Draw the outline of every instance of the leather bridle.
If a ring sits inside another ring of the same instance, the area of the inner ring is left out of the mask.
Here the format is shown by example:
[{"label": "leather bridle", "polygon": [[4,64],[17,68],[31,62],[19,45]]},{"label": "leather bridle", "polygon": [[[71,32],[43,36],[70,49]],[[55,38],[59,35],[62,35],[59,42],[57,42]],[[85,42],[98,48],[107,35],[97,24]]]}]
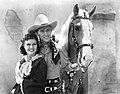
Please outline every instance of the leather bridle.
[{"label": "leather bridle", "polygon": [[[89,48],[90,46],[92,50],[94,47],[92,43],[84,44],[79,45],[79,44],[75,36],[75,30],[74,32],[75,29],[74,28],[75,26],[73,21],[75,21],[75,19],[81,19],[79,20],[83,19],[87,19],[90,20],[90,18],[87,18],[87,17],[84,12],[84,17],[76,15],[72,18],[72,20],[70,24],[71,27],[70,28],[72,27],[73,28],[72,31],[73,29],[72,34],[72,38],[77,48],[76,49],[76,55],[79,60],[78,59],[78,63],[79,63],[81,68],[84,67],[83,68],[87,68],[90,64],[86,67],[83,66],[81,61],[80,58],[81,60],[82,54],[82,49],[81,51],[82,48],[88,46]],[[83,69],[81,70],[85,71]]]},{"label": "leather bridle", "polygon": [[[76,55],[78,59],[78,62],[80,66],[79,66],[83,73],[87,71],[88,66],[90,65],[92,61],[90,63],[87,67],[83,67],[85,66],[81,63],[82,52],[82,48],[87,46],[92,48],[90,49],[93,49],[93,44],[92,43],[84,44],[79,45],[79,44],[75,36],[75,32],[74,29],[75,31],[74,26],[75,26],[73,21],[77,20],[75,19],[81,19],[79,20],[83,19],[87,19],[91,20],[84,15],[84,17],[83,17],[76,15],[72,18],[72,20],[70,24],[69,33],[72,27],[73,28],[72,31],[73,29],[72,34],[72,38],[76,46]],[[70,86],[72,85],[74,75],[75,75],[78,70],[73,70],[69,72],[66,72],[67,76],[68,74],[69,80],[69,85],[64,89],[69,90],[70,90]],[[85,71],[85,69],[86,69],[86,70]]]}]

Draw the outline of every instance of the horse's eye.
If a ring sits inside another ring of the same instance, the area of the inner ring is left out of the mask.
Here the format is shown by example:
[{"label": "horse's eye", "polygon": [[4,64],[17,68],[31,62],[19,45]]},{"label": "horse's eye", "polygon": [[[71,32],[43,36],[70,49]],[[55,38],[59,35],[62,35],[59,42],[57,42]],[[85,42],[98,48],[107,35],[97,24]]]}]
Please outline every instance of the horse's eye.
[{"label": "horse's eye", "polygon": [[75,26],[75,30],[78,31],[80,30],[80,26]]}]

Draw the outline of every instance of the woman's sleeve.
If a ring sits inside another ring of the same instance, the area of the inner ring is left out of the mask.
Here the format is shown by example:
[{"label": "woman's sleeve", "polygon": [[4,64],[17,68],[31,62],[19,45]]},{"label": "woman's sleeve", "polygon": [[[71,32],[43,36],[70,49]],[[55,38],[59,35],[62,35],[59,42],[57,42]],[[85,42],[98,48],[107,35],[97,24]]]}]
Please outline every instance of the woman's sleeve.
[{"label": "woman's sleeve", "polygon": [[18,84],[22,83],[23,80],[19,74],[20,61],[18,61],[15,68],[15,75],[16,83]]}]

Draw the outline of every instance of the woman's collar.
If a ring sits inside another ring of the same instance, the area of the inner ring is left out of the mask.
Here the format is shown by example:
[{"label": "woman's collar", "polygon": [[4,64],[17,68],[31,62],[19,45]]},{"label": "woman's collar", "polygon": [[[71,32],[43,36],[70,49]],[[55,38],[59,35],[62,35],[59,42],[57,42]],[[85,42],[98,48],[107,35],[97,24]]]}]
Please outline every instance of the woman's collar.
[{"label": "woman's collar", "polygon": [[41,57],[42,57],[42,55],[36,54],[36,55],[30,58],[26,55],[22,57],[26,60],[24,61],[31,61],[29,60],[33,61]]}]

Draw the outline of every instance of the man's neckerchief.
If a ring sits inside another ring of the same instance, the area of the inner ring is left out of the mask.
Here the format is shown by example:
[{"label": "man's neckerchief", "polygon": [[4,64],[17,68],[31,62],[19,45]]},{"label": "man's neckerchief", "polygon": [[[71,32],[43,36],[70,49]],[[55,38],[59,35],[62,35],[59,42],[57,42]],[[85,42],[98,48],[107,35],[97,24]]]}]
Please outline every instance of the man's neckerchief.
[{"label": "man's neckerchief", "polygon": [[[52,52],[52,59],[55,65],[57,64],[60,58],[59,50],[56,48],[56,46],[52,40],[51,39],[47,45],[51,48],[50,49]],[[40,47],[41,48],[44,44],[43,42]]]}]

